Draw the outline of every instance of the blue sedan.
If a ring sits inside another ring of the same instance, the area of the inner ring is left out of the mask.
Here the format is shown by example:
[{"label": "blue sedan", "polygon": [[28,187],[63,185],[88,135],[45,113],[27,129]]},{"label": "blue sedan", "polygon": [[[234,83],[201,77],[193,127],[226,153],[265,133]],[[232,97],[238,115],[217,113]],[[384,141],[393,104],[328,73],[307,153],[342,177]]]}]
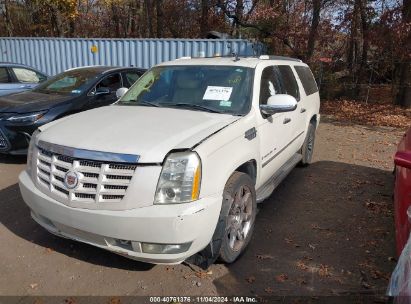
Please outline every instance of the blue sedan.
[{"label": "blue sedan", "polygon": [[31,67],[25,65],[12,63],[0,63],[0,96],[24,91],[29,90],[35,87],[40,83],[47,80],[48,76],[41,72]]}]

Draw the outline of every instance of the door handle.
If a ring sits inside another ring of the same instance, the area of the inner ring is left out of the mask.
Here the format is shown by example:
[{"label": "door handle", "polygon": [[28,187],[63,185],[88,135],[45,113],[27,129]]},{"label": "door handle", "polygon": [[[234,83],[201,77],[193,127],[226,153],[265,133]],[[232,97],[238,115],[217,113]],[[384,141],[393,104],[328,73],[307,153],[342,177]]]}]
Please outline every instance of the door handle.
[{"label": "door handle", "polygon": [[305,108],[301,108],[300,113],[302,113],[306,112],[306,109]]},{"label": "door handle", "polygon": [[291,122],[291,118],[286,118],[283,120],[283,124],[287,124],[287,123]]}]

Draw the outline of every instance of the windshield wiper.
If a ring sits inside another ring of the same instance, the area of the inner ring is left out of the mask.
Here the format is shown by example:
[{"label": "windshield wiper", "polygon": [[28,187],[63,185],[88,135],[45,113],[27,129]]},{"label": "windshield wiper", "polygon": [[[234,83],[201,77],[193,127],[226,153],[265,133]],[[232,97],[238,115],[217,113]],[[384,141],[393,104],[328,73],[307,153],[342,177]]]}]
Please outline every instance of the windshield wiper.
[{"label": "windshield wiper", "polygon": [[135,103],[135,105],[140,106],[138,105],[147,106],[159,107],[159,104],[153,102],[142,100],[141,101],[135,100],[131,100],[129,101],[124,101],[119,103],[122,104],[130,104]]},{"label": "windshield wiper", "polygon": [[220,111],[210,108],[200,105],[196,104],[184,103],[163,103],[162,106],[169,107],[180,107],[190,109],[194,109],[201,110],[213,113],[225,113],[221,111]]}]

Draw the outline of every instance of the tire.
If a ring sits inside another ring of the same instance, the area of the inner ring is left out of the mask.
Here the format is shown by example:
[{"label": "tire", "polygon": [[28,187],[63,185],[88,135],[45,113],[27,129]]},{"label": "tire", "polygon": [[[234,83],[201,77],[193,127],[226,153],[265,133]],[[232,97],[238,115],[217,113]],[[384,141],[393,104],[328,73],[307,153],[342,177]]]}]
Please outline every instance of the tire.
[{"label": "tire", "polygon": [[301,149],[302,160],[301,160],[300,164],[303,166],[307,166],[311,164],[312,162],[312,158],[314,150],[315,138],[315,132],[316,130],[315,125],[312,121],[309,125],[306,138]]},{"label": "tire", "polygon": [[240,172],[234,172],[227,182],[224,191],[223,202],[219,221],[215,232],[220,232],[221,236],[221,245],[219,253],[219,259],[226,263],[233,263],[245,250],[252,236],[257,211],[256,198],[254,183],[248,174]]}]

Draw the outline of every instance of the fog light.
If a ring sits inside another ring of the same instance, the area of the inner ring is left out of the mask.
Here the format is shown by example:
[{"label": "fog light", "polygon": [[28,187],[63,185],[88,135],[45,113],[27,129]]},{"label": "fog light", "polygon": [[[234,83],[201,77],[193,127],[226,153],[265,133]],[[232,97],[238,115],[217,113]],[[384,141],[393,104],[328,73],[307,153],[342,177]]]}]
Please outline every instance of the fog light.
[{"label": "fog light", "polygon": [[186,252],[190,247],[192,243],[190,242],[191,243],[177,244],[160,244],[142,243],[142,249],[143,253],[158,254],[176,254]]},{"label": "fog light", "polygon": [[112,246],[119,247],[128,250],[136,252],[141,252],[141,249],[140,242],[131,241],[127,240],[117,239],[109,238],[105,238],[107,245]]}]

